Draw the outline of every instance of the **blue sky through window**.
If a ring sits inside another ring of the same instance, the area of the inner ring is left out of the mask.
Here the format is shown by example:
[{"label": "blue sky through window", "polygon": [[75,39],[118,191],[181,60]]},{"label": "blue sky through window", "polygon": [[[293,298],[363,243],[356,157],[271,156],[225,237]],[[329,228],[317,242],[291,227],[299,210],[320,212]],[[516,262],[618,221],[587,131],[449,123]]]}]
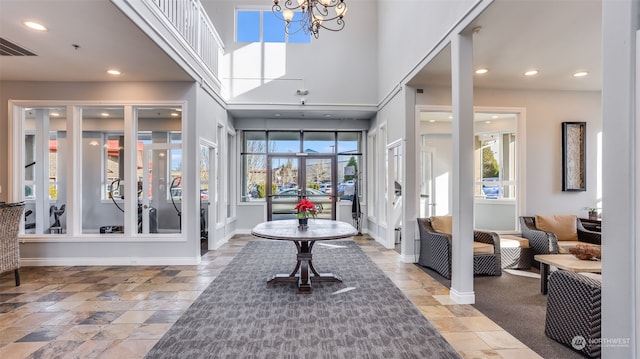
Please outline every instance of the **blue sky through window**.
[{"label": "blue sky through window", "polygon": [[237,11],[237,42],[260,42],[260,11]]},{"label": "blue sky through window", "polygon": [[[311,43],[311,35],[301,30],[293,34],[286,35],[285,30],[285,23],[271,11],[247,10],[238,10],[237,15],[236,42],[254,42],[291,43]],[[302,13],[296,12],[292,22],[293,31],[297,30],[297,23],[302,17]]]}]

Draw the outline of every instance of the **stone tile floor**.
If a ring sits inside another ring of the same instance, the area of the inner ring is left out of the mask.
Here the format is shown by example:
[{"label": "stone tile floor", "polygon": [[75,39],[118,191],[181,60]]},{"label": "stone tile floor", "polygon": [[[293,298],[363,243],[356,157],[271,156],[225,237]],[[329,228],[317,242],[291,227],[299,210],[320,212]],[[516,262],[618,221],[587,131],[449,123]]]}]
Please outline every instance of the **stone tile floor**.
[{"label": "stone tile floor", "polygon": [[[237,235],[217,251],[210,251],[203,256],[201,264],[192,266],[107,266],[27,267],[21,269],[22,286],[15,288],[12,271],[0,275],[0,358],[142,358],[199,295],[220,273],[249,240],[258,240],[250,235]],[[542,358],[471,306],[454,304],[449,298],[448,289],[412,264],[401,262],[398,252],[383,247],[365,235],[354,239],[370,257],[421,311],[464,358]]]}]

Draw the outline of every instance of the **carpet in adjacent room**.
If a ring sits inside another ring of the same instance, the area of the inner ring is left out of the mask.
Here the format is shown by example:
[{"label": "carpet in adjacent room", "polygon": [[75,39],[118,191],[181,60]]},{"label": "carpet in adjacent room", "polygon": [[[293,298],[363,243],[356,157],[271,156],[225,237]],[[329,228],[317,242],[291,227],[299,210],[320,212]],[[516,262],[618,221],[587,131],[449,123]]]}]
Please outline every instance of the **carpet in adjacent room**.
[{"label": "carpet in adjacent room", "polygon": [[[537,353],[545,359],[562,359],[585,358],[581,354],[547,337],[544,333],[547,297],[540,292],[540,281],[539,274],[525,271],[511,270],[503,270],[503,274],[499,276],[474,276],[475,303],[473,306],[490,319]],[[421,269],[448,288],[452,282],[443,277],[433,270],[417,265]]]}]

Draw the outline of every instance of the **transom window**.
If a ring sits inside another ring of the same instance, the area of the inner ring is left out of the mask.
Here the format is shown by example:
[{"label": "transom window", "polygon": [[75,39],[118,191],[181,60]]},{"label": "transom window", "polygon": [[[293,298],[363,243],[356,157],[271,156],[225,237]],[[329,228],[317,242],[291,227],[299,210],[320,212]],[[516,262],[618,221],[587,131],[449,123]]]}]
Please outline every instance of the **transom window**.
[{"label": "transom window", "polygon": [[[243,42],[300,43],[311,43],[311,35],[302,31],[291,34],[285,33],[285,23],[280,19],[270,10],[246,10],[238,9],[236,12],[236,42]],[[296,12],[292,21],[299,21],[302,15],[300,12]]]}]

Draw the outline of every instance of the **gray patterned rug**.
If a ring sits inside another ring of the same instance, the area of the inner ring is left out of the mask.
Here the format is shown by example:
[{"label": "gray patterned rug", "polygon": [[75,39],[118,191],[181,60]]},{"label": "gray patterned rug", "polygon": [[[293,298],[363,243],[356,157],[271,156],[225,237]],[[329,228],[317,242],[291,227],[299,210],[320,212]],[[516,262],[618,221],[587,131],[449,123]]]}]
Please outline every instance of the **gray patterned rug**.
[{"label": "gray patterned rug", "polygon": [[267,285],[266,281],[275,273],[290,273],[295,263],[296,252],[293,244],[288,242],[266,241],[249,242],[228,266],[211,284],[150,351],[145,358],[381,358],[461,358],[418,310],[352,240],[317,243],[313,250],[315,268],[320,272],[331,272],[342,276],[343,283],[320,282],[312,283],[313,289],[310,294],[299,294],[294,283],[279,283]]}]

